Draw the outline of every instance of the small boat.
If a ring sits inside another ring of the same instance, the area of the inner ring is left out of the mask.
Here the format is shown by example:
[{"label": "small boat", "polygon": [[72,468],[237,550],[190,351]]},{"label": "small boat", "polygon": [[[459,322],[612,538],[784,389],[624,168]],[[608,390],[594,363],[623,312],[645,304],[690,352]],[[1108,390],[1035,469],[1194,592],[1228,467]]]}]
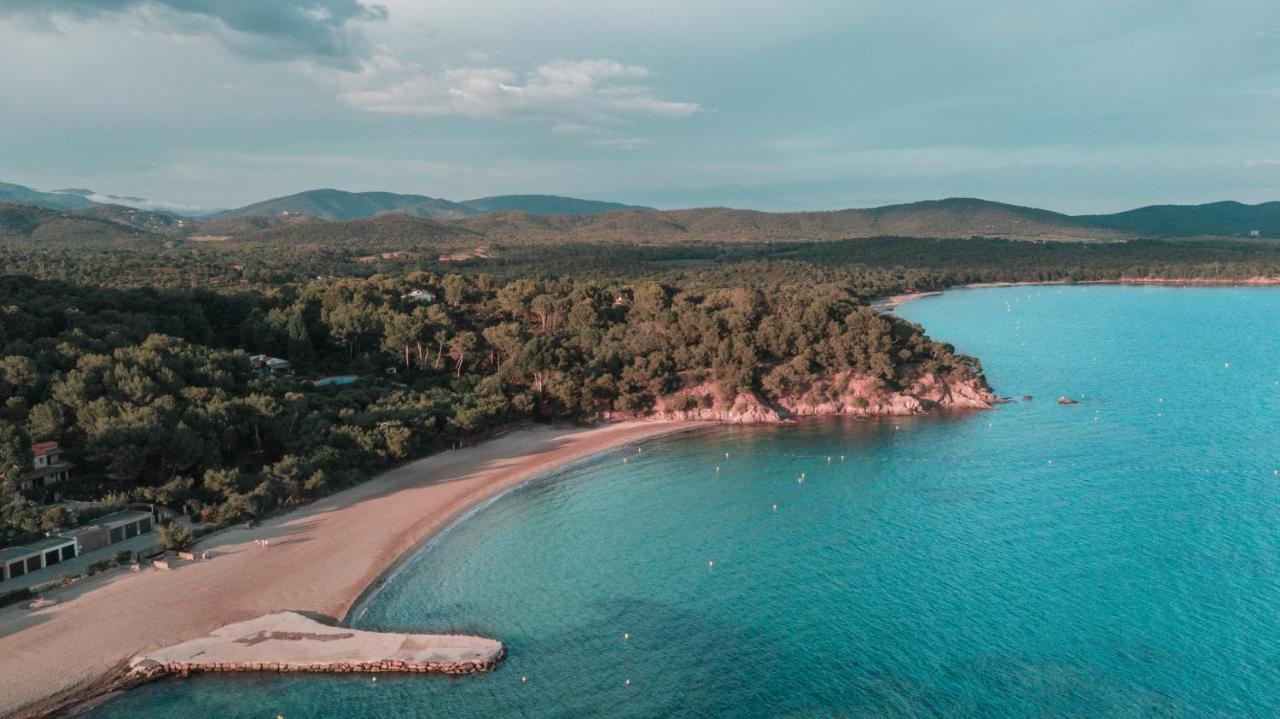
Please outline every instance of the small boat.
[{"label": "small boat", "polygon": [[1078,404],[1078,401],[1064,396],[1058,397],[1058,403],[1062,405],[1073,405]]}]

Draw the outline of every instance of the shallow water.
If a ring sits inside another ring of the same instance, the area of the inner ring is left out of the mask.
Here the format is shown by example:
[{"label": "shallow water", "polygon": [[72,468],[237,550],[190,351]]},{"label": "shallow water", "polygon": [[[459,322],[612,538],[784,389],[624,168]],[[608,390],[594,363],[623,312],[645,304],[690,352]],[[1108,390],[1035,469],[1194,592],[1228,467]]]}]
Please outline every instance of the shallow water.
[{"label": "shallow water", "polygon": [[[454,527],[410,559],[354,622],[362,628],[483,633],[507,641],[510,657],[496,673],[467,677],[213,677],[161,683],[126,695],[96,712],[102,717],[374,717],[420,715],[465,717],[1280,716],[1280,347],[1280,290],[1264,288],[1015,287],[951,292],[905,304],[898,312],[982,360],[997,392],[1035,400],[959,416],[876,422],[816,422],[788,428],[720,429],[628,447],[519,489]],[[1075,407],[1056,404],[1059,394],[1081,400]]]}]

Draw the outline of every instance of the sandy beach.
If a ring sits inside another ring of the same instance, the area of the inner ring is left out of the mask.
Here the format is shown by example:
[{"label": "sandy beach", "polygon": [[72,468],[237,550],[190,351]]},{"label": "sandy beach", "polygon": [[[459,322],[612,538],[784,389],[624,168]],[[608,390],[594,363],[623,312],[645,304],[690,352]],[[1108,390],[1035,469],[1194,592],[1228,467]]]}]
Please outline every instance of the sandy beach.
[{"label": "sandy beach", "polygon": [[90,685],[138,652],[195,639],[226,625],[281,610],[312,611],[341,621],[369,587],[401,558],[472,507],[552,469],[614,447],[700,425],[677,422],[635,421],[588,429],[536,426],[518,429],[470,448],[445,452],[395,468],[367,482],[247,529],[237,528],[217,533],[196,547],[213,555],[209,560],[182,564],[171,571],[113,572],[77,583],[50,595],[57,603],[35,611],[13,606],[0,612],[0,716],[41,707],[46,699]]}]

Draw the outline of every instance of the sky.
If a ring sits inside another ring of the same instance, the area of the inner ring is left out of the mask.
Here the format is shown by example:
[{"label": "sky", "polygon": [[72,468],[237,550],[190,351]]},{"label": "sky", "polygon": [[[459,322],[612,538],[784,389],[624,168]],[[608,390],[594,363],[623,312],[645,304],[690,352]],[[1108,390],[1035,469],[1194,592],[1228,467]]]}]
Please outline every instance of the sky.
[{"label": "sky", "polygon": [[495,194],[558,194],[670,207],[722,205],[772,210],[827,210],[966,195],[1075,213],[1114,211],[1151,203],[1280,200],[1280,4],[1272,0],[912,0],[380,0],[0,0],[0,179],[46,190],[76,187],[200,208],[230,207],[317,187],[414,193],[459,200]]}]

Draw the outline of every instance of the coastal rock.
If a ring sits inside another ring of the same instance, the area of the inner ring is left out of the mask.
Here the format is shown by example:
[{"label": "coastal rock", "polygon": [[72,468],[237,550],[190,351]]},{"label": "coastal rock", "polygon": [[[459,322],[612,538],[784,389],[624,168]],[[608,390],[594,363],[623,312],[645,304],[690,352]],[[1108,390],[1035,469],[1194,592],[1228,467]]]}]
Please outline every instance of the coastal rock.
[{"label": "coastal rock", "polygon": [[193,674],[218,672],[411,673],[435,672],[454,675],[491,671],[505,657],[505,648],[497,640],[461,635],[431,635],[370,632],[333,627],[293,612],[281,612],[220,628],[209,636],[140,655],[131,662],[128,676],[130,687],[169,675],[186,676]]},{"label": "coastal rock", "polygon": [[941,409],[987,409],[1000,402],[980,378],[951,381],[928,372],[919,374],[906,389],[892,388],[881,378],[845,372],[812,383],[775,399],[766,398],[755,392],[740,392],[730,402],[721,397],[714,382],[708,381],[657,400],[649,416],[656,419],[690,421],[711,421],[736,424],[774,424],[790,422],[800,417],[836,416],[862,417],[915,415]]}]

